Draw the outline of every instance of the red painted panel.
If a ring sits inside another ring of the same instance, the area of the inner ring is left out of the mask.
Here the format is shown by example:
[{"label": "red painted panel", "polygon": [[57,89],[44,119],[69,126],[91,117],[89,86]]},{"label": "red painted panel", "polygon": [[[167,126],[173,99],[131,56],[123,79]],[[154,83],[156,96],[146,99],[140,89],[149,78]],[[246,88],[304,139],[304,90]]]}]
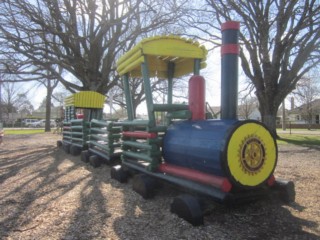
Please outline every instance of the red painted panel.
[{"label": "red painted panel", "polygon": [[213,175],[211,175],[195,170],[170,164],[164,163],[159,166],[158,170],[161,172],[177,176],[191,180],[201,183],[207,184],[219,189],[224,192],[230,192],[232,187],[232,186],[228,179],[226,178],[221,177]]},{"label": "red painted panel", "polygon": [[240,22],[234,21],[230,21],[226,22],[221,25],[221,29],[222,31],[231,29],[238,30],[240,29]]},{"label": "red painted panel", "polygon": [[192,76],[189,81],[189,109],[192,113],[192,120],[204,120],[206,119],[205,100],[205,79],[201,76]]},{"label": "red painted panel", "polygon": [[124,131],[126,132],[122,132],[123,136],[128,137],[140,138],[144,139],[151,138],[156,138],[157,136],[157,134],[155,133],[151,133],[140,131],[131,132],[129,131]]},{"label": "red painted panel", "polygon": [[224,44],[226,45],[222,45],[221,48],[221,55],[228,54],[234,54],[239,55],[239,44]]}]

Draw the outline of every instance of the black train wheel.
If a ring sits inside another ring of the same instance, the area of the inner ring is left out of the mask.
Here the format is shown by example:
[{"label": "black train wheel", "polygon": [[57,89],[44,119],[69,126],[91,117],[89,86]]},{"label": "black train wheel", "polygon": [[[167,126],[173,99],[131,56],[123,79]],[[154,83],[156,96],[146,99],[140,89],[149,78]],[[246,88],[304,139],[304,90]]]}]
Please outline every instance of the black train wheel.
[{"label": "black train wheel", "polygon": [[154,197],[155,193],[156,184],[156,180],[153,178],[145,174],[137,174],[139,175],[135,175],[133,179],[133,184],[132,186],[134,191],[138,193],[140,195],[145,199],[149,199],[153,197]]},{"label": "black train wheel", "polygon": [[62,147],[63,144],[61,140],[58,140],[57,142],[57,146],[58,148]]},{"label": "black train wheel", "polygon": [[121,183],[123,183],[127,182],[128,178],[128,172],[124,170],[122,166],[120,165],[115,165],[117,166],[113,166],[110,171],[111,178],[116,180]]},{"label": "black train wheel", "polygon": [[100,158],[96,155],[93,155],[89,157],[89,161],[90,165],[94,167],[95,168],[99,167],[100,165],[101,167],[102,162]]},{"label": "black train wheel", "polygon": [[63,143],[63,148],[65,152],[65,153],[69,154],[70,152],[70,145],[72,144],[68,143]]},{"label": "black train wheel", "polygon": [[88,150],[85,150],[81,152],[81,161],[85,162],[86,163],[90,162],[89,161],[89,159],[90,155]]},{"label": "black train wheel", "polygon": [[279,199],[284,203],[287,204],[291,203],[295,201],[295,187],[293,182],[291,181],[281,180],[277,180],[274,185],[273,188],[277,191]]},{"label": "black train wheel", "polygon": [[198,226],[203,224],[204,220],[203,219],[203,214],[199,200],[193,196],[185,194],[179,196],[175,198],[171,204],[170,210],[171,212],[176,214],[181,218],[182,218],[190,223],[194,226]]},{"label": "black train wheel", "polygon": [[76,156],[80,155],[82,149],[78,146],[74,145],[71,145],[70,148],[70,154],[74,156]]}]

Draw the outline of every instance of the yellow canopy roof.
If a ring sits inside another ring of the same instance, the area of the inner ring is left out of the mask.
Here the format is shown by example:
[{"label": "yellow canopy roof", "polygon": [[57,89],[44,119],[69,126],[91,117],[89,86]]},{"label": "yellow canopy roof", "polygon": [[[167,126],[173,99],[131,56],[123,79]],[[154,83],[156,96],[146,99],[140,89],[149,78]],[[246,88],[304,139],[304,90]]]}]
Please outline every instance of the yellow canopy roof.
[{"label": "yellow canopy roof", "polygon": [[82,108],[103,108],[104,106],[105,96],[97,92],[91,91],[81,91],[65,98],[65,106],[72,106]]},{"label": "yellow canopy roof", "polygon": [[167,78],[168,64],[170,62],[175,62],[175,70],[174,77],[178,77],[193,72],[194,64],[194,59],[201,59],[201,69],[206,66],[205,60],[206,60],[207,51],[204,46],[200,46],[200,44],[192,40],[175,36],[158,36],[156,37],[146,38],[121,57],[117,62],[117,70],[120,75],[128,73],[135,77],[141,76],[141,63],[145,62],[145,57],[146,57],[148,65],[150,77],[158,76],[160,78]]}]

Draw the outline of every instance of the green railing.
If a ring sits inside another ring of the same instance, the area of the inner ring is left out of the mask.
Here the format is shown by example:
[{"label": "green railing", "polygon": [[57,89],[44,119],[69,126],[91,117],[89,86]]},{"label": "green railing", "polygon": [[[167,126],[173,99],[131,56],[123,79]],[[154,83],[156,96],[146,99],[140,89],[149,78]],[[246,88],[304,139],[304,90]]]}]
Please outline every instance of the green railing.
[{"label": "green railing", "polygon": [[82,149],[86,149],[87,147],[88,135],[89,127],[89,123],[85,121],[82,119],[74,119],[70,121],[65,121],[63,124],[63,142],[76,146]]},{"label": "green railing", "polygon": [[105,159],[110,160],[112,157],[120,154],[121,144],[121,134],[122,128],[116,125],[111,121],[107,121],[92,119],[90,123],[90,128],[88,145],[89,151]]}]

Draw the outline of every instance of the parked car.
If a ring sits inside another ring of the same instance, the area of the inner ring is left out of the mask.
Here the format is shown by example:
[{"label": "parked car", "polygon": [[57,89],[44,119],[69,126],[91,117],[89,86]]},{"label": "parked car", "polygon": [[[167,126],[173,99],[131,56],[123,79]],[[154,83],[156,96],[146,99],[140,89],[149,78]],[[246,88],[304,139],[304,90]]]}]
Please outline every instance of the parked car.
[{"label": "parked car", "polygon": [[50,127],[56,127],[57,125],[56,121],[53,119],[51,119],[50,122]]},{"label": "parked car", "polygon": [[42,123],[43,120],[40,120],[36,121],[30,124],[30,128],[31,127],[37,128],[35,127],[41,127]]},{"label": "parked car", "polygon": [[[36,127],[34,128],[39,127],[44,128],[45,126],[45,121],[47,120],[42,119],[44,120],[37,121],[32,123],[31,126],[32,127]],[[56,127],[56,123],[55,120],[51,119],[50,122],[50,127]]]},{"label": "parked car", "polygon": [[24,123],[26,127],[33,127],[33,125],[34,123],[40,121],[37,119],[26,119],[22,122]]}]

